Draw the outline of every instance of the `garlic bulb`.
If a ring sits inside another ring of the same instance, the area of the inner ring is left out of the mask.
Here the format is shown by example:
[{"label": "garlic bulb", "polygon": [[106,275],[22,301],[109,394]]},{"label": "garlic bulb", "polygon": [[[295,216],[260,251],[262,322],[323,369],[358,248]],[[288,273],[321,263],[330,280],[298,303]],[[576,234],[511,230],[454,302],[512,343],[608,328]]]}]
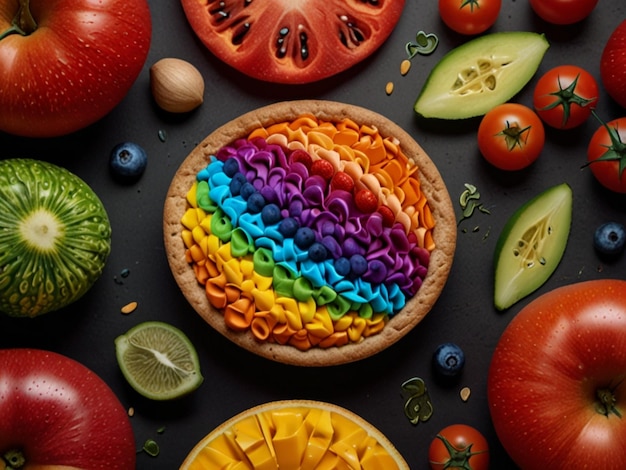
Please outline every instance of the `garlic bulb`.
[{"label": "garlic bulb", "polygon": [[166,111],[174,113],[182,113],[190,111],[202,104],[204,91],[204,80],[199,71],[191,63],[175,58],[165,58],[156,62],[150,69],[150,84],[152,93],[157,105]]}]

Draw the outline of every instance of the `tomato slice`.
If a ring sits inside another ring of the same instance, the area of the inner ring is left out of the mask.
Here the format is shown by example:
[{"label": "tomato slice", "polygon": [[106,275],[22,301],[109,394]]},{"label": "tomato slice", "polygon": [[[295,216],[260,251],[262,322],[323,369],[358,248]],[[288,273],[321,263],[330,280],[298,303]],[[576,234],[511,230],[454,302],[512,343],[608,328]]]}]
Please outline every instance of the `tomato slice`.
[{"label": "tomato slice", "polygon": [[399,19],[405,4],[405,0],[318,0],[296,1],[272,0],[180,0],[191,27],[202,42],[215,56],[246,75],[268,82],[292,84],[310,83],[338,74],[364,59],[378,49],[391,33]]}]

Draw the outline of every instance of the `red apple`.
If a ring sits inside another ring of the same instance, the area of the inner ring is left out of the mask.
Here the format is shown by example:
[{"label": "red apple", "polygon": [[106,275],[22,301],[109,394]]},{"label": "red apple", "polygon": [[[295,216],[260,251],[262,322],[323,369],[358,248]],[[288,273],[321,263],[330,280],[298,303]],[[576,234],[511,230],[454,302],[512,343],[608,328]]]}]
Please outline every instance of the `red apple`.
[{"label": "red apple", "polygon": [[[34,349],[6,349],[0,351],[0,468],[16,468],[44,470],[103,469],[131,470],[135,468],[136,451],[133,433],[127,413],[108,385],[92,371],[74,360],[56,353]],[[25,462],[22,467],[15,465],[19,461]]]},{"label": "red apple", "polygon": [[111,111],[125,96],[141,71],[147,57],[151,35],[151,17],[146,0],[103,0],[96,2],[89,0],[1,0],[0,5],[0,122],[0,131],[31,137],[47,137],[68,134],[95,122]]},{"label": "red apple", "polygon": [[488,376],[488,399],[492,420],[499,439],[515,463],[523,469],[582,468],[623,469],[626,461],[626,316],[626,280],[594,280],[560,287],[537,298],[520,311],[503,333],[494,352]]}]

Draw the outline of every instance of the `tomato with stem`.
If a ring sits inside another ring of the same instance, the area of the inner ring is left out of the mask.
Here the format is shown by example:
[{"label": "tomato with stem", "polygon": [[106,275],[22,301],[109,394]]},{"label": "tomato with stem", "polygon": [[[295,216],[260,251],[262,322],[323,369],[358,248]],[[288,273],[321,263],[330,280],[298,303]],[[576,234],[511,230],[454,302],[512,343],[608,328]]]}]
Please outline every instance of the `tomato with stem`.
[{"label": "tomato with stem", "polygon": [[495,107],[485,114],[479,126],[477,137],[479,149],[486,160],[499,169],[510,171],[526,168],[538,158],[544,146],[545,140],[545,131],[541,119],[533,110],[523,105],[514,103],[506,103]]},{"label": "tomato with stem", "polygon": [[461,34],[468,35],[475,35],[483,32],[490,28],[497,20],[501,7],[501,0],[439,0],[438,5],[439,13],[442,20],[449,28]]},{"label": "tomato with stem", "polygon": [[533,105],[537,113],[546,124],[556,129],[570,129],[581,125],[589,118],[598,101],[599,91],[597,82],[593,76],[583,68],[572,65],[561,65],[551,69],[540,78],[535,87],[533,97]]},{"label": "tomato with stem", "polygon": [[604,470],[621,470],[626,462],[626,447],[623,440],[626,435],[626,315],[626,280],[598,279],[558,287],[536,298],[516,314],[502,334],[494,351],[488,374],[487,395],[492,421],[499,440],[518,468],[530,469],[600,468]]},{"label": "tomato with stem", "polygon": [[429,449],[429,462],[431,470],[457,469],[468,470],[488,470],[490,457],[488,444],[484,436],[475,428],[471,426],[463,424],[453,424],[442,429],[431,442]]},{"label": "tomato with stem", "polygon": [[626,117],[622,117],[606,123],[599,119],[602,124],[593,135],[589,143],[587,154],[588,162],[583,166],[589,166],[594,176],[601,185],[610,190],[619,193],[626,193],[626,142]]}]

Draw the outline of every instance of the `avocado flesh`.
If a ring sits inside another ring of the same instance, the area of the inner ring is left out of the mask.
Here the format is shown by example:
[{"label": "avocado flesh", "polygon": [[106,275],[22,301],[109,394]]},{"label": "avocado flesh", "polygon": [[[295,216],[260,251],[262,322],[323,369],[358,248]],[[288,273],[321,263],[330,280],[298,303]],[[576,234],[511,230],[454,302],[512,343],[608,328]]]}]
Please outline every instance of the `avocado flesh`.
[{"label": "avocado flesh", "polygon": [[548,48],[549,44],[544,35],[530,32],[501,32],[486,35],[472,40],[452,50],[444,56],[432,70],[414,106],[414,111],[422,117],[453,120],[464,119],[486,114],[490,109],[509,100],[521,90],[535,74]]},{"label": "avocado flesh", "polygon": [[570,186],[564,183],[546,190],[526,203],[515,212],[506,223],[496,245],[495,256],[495,277],[494,304],[498,310],[505,310],[543,285],[552,274],[560,262],[565,250],[570,230],[572,214],[572,192]]}]

